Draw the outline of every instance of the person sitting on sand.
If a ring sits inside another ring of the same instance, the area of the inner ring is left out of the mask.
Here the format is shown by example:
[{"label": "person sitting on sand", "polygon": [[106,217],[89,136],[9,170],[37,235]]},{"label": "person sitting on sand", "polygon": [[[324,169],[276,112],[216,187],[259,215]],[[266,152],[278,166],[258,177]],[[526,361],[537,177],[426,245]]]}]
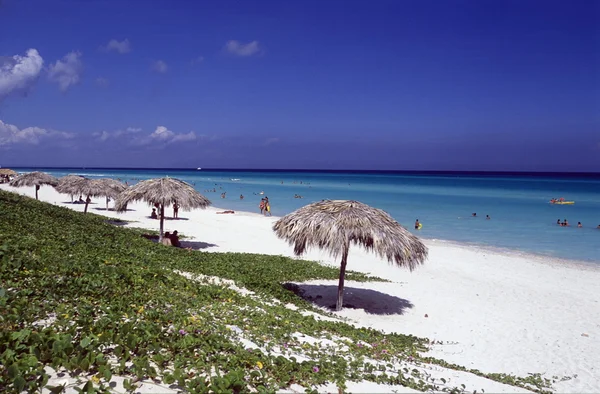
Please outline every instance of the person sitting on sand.
[{"label": "person sitting on sand", "polygon": [[158,215],[157,215],[155,207],[154,209],[153,207],[152,212],[150,216],[151,219],[158,219]]},{"label": "person sitting on sand", "polygon": [[79,197],[79,200],[77,202],[80,204],[84,204],[85,202],[82,198],[81,194]]},{"label": "person sitting on sand", "polygon": [[176,229],[170,236],[171,244],[173,246],[177,247],[181,247],[181,242],[179,241],[178,232]]},{"label": "person sitting on sand", "polygon": [[232,210],[225,210],[227,211],[221,211],[215,213],[217,214],[233,214],[236,212]]},{"label": "person sitting on sand", "polygon": [[172,246],[172,242],[170,236],[171,238],[170,232],[165,232],[162,240],[161,243],[166,246]]}]

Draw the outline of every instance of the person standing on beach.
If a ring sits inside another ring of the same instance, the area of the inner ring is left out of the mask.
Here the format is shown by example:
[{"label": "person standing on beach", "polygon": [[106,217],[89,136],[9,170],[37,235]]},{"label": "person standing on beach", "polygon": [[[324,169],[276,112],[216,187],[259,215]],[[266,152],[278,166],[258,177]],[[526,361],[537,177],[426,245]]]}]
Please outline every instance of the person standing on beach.
[{"label": "person standing on beach", "polygon": [[178,218],[178,212],[179,206],[176,201],[173,206],[173,216],[174,218]]},{"label": "person standing on beach", "polygon": [[263,214],[264,214],[265,208],[265,202],[264,198],[262,198],[260,204],[259,203],[260,213]]},{"label": "person standing on beach", "polygon": [[271,211],[270,203],[267,199],[265,205],[265,216],[272,216]]}]

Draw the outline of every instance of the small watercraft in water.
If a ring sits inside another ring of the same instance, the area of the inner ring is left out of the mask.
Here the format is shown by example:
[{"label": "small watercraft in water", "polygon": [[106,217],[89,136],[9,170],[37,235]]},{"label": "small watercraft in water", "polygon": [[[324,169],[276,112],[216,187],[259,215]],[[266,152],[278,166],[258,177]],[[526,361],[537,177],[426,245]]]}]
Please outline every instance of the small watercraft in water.
[{"label": "small watercraft in water", "polygon": [[552,204],[565,205],[572,205],[576,202],[572,201],[567,201],[563,198],[557,199],[554,198],[552,199],[548,202]]}]

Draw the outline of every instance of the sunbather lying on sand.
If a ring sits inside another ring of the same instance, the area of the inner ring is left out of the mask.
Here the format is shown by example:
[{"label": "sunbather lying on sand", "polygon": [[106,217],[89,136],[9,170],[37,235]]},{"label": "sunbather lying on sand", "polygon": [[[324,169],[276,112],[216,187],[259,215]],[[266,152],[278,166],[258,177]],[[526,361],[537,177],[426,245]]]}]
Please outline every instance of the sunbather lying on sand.
[{"label": "sunbather lying on sand", "polygon": [[216,212],[218,214],[233,214],[236,212],[232,210],[228,210],[224,211]]}]

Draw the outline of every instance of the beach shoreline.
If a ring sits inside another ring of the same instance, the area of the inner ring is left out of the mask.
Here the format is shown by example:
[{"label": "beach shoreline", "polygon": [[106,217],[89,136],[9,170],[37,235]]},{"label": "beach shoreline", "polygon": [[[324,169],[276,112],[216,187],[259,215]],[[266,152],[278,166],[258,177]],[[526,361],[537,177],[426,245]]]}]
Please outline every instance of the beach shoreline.
[{"label": "beach shoreline", "polygon": [[[392,267],[371,254],[358,248],[351,249],[347,269],[385,278],[391,282],[347,282],[345,299],[359,307],[355,309],[347,308],[335,314],[360,326],[428,338],[435,342],[428,355],[480,371],[526,376],[530,373],[539,373],[548,379],[559,378],[552,388],[559,392],[598,392],[600,384],[596,378],[600,361],[600,298],[596,289],[600,279],[600,270],[572,261],[561,262],[529,255],[512,255],[436,240],[424,240],[429,248],[429,259],[413,272]],[[177,230],[208,252],[233,252],[293,256],[293,248],[276,238],[271,228],[277,217],[263,217],[257,213],[237,211],[233,214],[217,215],[221,208],[180,212],[181,220],[165,220],[165,231]],[[89,212],[132,222],[126,226],[158,230],[158,221],[148,218],[151,208],[145,203],[130,204],[131,211],[122,214],[93,208],[104,207],[104,199],[98,197]],[[39,194],[41,200],[78,211],[83,211],[83,204],[64,203],[70,197],[57,194],[51,187],[42,187]],[[337,285],[336,281],[312,281],[300,284],[309,293],[326,297]],[[303,258],[334,266],[339,264],[325,253],[311,249]],[[386,299],[408,301],[401,312],[387,311]],[[1,184],[1,189],[29,196],[34,196],[34,188],[17,189]]]},{"label": "beach shoreline", "polygon": [[[570,259],[547,255],[517,249],[487,245],[443,239],[431,238],[420,233],[415,233],[420,239],[428,245],[440,245],[458,248],[464,248],[468,250],[476,250],[482,253],[489,253],[503,255],[510,257],[519,257],[534,260],[542,264],[557,265],[564,265],[584,269],[600,271],[600,261]],[[241,210],[235,210],[232,208],[220,206],[212,206],[206,209],[214,210],[218,212],[223,211],[234,210],[236,214],[241,215],[258,218],[269,218],[277,220],[282,216],[266,216],[262,214],[254,212]]]}]

